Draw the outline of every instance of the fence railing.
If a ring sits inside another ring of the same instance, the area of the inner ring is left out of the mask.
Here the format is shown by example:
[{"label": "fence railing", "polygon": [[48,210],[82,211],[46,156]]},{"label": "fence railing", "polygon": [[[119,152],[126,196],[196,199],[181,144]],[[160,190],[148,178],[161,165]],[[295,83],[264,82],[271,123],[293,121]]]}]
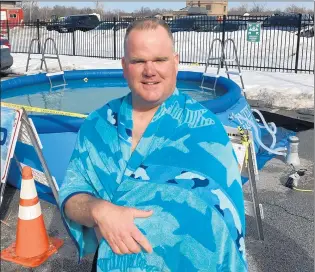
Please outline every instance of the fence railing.
[{"label": "fence railing", "polygon": [[[174,37],[175,46],[180,58],[180,63],[186,64],[197,63],[202,65],[206,63],[212,39],[218,38],[223,39],[232,38],[235,42],[241,68],[267,71],[298,72],[314,73],[314,35],[313,20],[310,16],[306,18],[298,15],[295,22],[289,21],[272,22],[271,17],[263,16],[248,17],[230,16],[223,16],[223,18],[200,16],[181,17],[171,20],[164,18],[169,25]],[[33,38],[38,38],[42,45],[48,36],[55,40],[60,55],[67,55],[93,57],[112,59],[120,59],[123,55],[123,40],[128,23],[135,19],[120,19],[114,18],[102,21],[95,29],[81,28],[69,29],[61,24],[40,21],[25,23],[21,26],[11,26],[9,21],[2,28],[2,32],[6,32],[11,44],[11,52],[16,53],[28,53],[30,42]],[[247,27],[250,22],[256,22],[261,24],[260,42],[247,42]],[[53,45],[48,43],[47,53],[54,53]],[[41,53],[40,48],[34,47],[32,53]],[[227,56],[232,53],[232,48],[227,48]],[[218,57],[220,53],[218,48],[215,51]],[[211,66],[217,65],[214,61]]]}]

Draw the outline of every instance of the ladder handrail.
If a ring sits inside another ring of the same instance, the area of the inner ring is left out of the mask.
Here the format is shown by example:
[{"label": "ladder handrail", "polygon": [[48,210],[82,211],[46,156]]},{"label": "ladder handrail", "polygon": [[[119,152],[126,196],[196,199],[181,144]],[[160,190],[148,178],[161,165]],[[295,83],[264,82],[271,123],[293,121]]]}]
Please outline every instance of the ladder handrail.
[{"label": "ladder handrail", "polygon": [[[237,50],[235,43],[235,41],[233,39],[229,38],[227,39],[226,39],[223,46],[224,46],[224,51],[225,53],[226,44],[227,46],[228,42],[231,42],[232,43],[233,49],[234,59],[237,65],[238,70],[240,75],[241,85],[242,83],[242,87],[243,91],[245,89],[243,79],[241,75],[241,71],[238,57]],[[225,61],[226,69],[227,72],[228,70],[226,63]],[[228,77],[229,79],[229,75],[228,73]]]},{"label": "ladder handrail", "polygon": [[[217,74],[219,73],[222,57],[222,40],[219,38],[217,38],[213,40],[211,44],[207,59],[205,70],[203,74],[201,85],[201,88],[203,88],[204,78],[205,78],[204,75],[206,74],[209,64],[211,58],[210,57],[212,54],[212,50],[213,52],[215,42],[219,42],[221,46],[221,57],[219,58],[220,60],[218,64]],[[216,76],[213,90],[215,93],[215,88],[217,81],[218,77],[217,78]],[[208,89],[210,90],[210,88],[205,88]]]},{"label": "ladder handrail", "polygon": [[[37,41],[38,43],[38,45],[42,52],[43,50],[43,48],[42,48],[40,40],[37,38],[33,38],[30,43],[28,51],[28,55],[26,67],[26,72],[28,71],[29,65],[29,60],[31,59],[30,54],[31,56],[32,47],[33,43]],[[45,64],[47,70],[47,66],[45,62]]]},{"label": "ladder handrail", "polygon": [[48,77],[50,84],[50,90],[51,90],[56,87],[63,86],[63,87],[67,85],[64,75],[64,73],[62,73],[63,83],[64,84],[53,86],[51,78],[51,76],[54,76],[48,74],[48,70],[45,53],[46,53],[47,45],[48,41],[52,41],[55,52],[56,57],[48,57],[47,55],[47,58],[50,58],[57,59],[59,64],[60,70],[62,72],[63,72],[59,56],[59,53],[54,39],[50,37],[49,37],[45,39],[44,43],[44,47],[41,46],[41,43],[39,39],[37,38],[32,39],[29,46],[27,63],[26,68],[26,72],[28,71],[29,61],[31,59],[30,56],[32,48],[33,43],[37,41],[40,49],[42,53],[41,54],[41,61],[40,70],[42,70],[43,64],[44,62],[46,71],[46,76]]},{"label": "ladder handrail", "polygon": [[[64,72],[63,71],[61,63],[59,56],[59,53],[57,48],[56,43],[54,39],[50,37],[49,37],[45,39],[44,46],[42,53],[42,60],[41,64],[40,69],[42,69],[42,65],[44,61],[46,66],[46,62],[45,59],[46,59],[45,55],[47,47],[48,40],[49,42],[50,40],[53,44],[54,49],[56,57],[49,57],[52,58],[57,59],[59,64],[60,71]],[[54,86],[53,86],[51,78],[51,75],[48,75],[48,70],[46,69],[47,74],[50,83],[51,89],[56,87],[63,86],[67,85],[64,75],[63,73],[62,75],[63,81],[64,83],[60,85]]]},{"label": "ladder handrail", "polygon": [[[203,86],[205,77],[209,64],[210,59],[215,59],[219,60],[217,68],[217,75],[214,82],[212,91],[214,91],[214,95],[216,90],[217,80],[219,76],[221,65],[223,62],[225,67],[227,76],[230,80],[230,73],[233,74],[228,69],[227,61],[235,61],[238,69],[238,72],[234,72],[234,74],[236,74],[240,76],[241,83],[242,87],[242,92],[244,93],[245,99],[246,97],[244,90],[245,89],[243,80],[239,61],[235,41],[231,38],[226,39],[223,41],[219,38],[217,38],[212,41],[207,59],[206,64],[205,70],[202,76],[201,86],[199,87],[203,88],[212,90],[210,89],[212,88],[207,88]],[[219,47],[220,45],[221,56],[217,58],[209,58],[212,56],[214,44],[219,41],[220,42]],[[228,55],[226,52],[226,47],[229,42],[232,42],[233,58],[228,60],[226,59],[226,55]]]},{"label": "ladder handrail", "polygon": [[[60,60],[58,50],[54,39],[50,37],[46,38],[44,43],[44,47],[42,51],[42,60],[40,68],[41,70],[42,68],[43,61],[45,61],[45,56],[47,43],[49,40],[52,41],[54,48],[57,60],[58,60],[59,66],[61,71],[63,71]],[[48,72],[47,68],[46,71]]]},{"label": "ladder handrail", "polygon": [[218,42],[222,43],[222,40],[218,38],[217,38],[213,40],[211,44],[207,60],[207,64],[206,68],[207,70],[207,66],[209,65],[210,56],[212,52],[214,45],[215,42],[220,41]]},{"label": "ladder handrail", "polygon": [[26,73],[28,70],[29,66],[29,62],[32,49],[33,43],[37,41],[40,49],[42,53],[40,69],[42,70],[43,66],[43,62],[45,65],[46,72],[48,72],[48,68],[47,66],[46,59],[45,55],[47,46],[47,43],[50,39],[53,43],[53,44],[55,51],[56,57],[58,60],[59,66],[61,71],[63,71],[61,64],[57,47],[55,42],[53,38],[49,37],[47,38],[46,38],[44,43],[44,47],[41,46],[41,43],[39,39],[37,38],[33,38],[30,43],[28,52],[28,56],[26,68]]}]

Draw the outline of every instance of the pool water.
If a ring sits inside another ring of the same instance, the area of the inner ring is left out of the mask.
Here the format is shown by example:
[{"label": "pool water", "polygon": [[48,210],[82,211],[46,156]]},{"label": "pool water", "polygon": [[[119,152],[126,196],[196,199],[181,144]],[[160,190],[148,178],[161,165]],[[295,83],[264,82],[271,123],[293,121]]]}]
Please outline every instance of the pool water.
[{"label": "pool water", "polygon": [[[5,102],[36,107],[72,112],[81,113],[88,113],[100,107],[113,99],[118,98],[127,94],[130,92],[127,83],[124,79],[101,79],[80,80],[69,80],[66,86],[54,88],[50,90],[50,83],[31,85],[8,90],[1,93],[1,100]],[[181,80],[177,82],[177,88],[184,93],[189,95],[198,101],[211,100],[226,93],[226,91],[217,85],[216,92],[204,91],[201,89],[196,81],[185,81]],[[54,80],[53,85],[61,84],[63,82]]]}]

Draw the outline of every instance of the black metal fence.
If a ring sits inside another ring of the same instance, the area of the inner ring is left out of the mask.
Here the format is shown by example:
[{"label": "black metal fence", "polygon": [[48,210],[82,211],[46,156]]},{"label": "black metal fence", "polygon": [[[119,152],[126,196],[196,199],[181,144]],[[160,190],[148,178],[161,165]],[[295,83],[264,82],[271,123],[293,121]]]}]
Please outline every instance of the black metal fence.
[{"label": "black metal fence", "polygon": [[[230,38],[235,41],[238,56],[241,68],[269,71],[296,72],[303,72],[314,73],[314,35],[313,20],[311,16],[305,17],[300,14],[293,20],[272,21],[268,16],[245,17],[233,16],[214,17],[198,16],[181,17],[172,20],[163,18],[169,25],[173,34],[176,49],[179,54],[181,64],[196,64],[205,65],[212,41],[217,38],[224,40]],[[13,27],[7,22],[6,26],[2,28],[2,32],[6,32],[11,44],[12,53],[28,53],[32,38],[39,39],[43,47],[46,38],[54,38],[60,55],[67,55],[93,57],[111,59],[120,59],[123,55],[123,41],[126,28],[129,22],[136,19],[114,19],[103,20],[95,29],[90,30],[81,28],[69,29],[60,23],[36,22],[26,23],[22,26]],[[259,23],[261,27],[259,42],[251,42],[247,40],[248,30],[248,23]],[[46,54],[55,54],[52,42],[47,42]],[[35,42],[31,48],[31,53],[41,53],[41,49]],[[229,58],[233,51],[230,45],[226,53]],[[215,53],[217,58],[220,54],[219,47],[215,46]],[[216,66],[217,62],[212,61],[210,66]]]}]

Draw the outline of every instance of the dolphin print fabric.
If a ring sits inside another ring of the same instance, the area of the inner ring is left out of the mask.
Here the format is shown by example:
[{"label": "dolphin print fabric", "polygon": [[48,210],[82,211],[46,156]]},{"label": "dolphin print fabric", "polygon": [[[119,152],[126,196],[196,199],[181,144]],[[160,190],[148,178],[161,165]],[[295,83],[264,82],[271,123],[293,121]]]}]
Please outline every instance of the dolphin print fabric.
[{"label": "dolphin print fabric", "polygon": [[[174,93],[160,106],[133,152],[131,152],[132,134],[132,106],[130,93],[126,96],[112,101],[90,114],[83,124],[79,131],[76,145],[62,186],[59,192],[59,201],[62,217],[66,226],[78,249],[80,259],[87,254],[95,252],[98,246],[97,271],[126,271],[130,272],[167,271],[177,272],[210,271],[220,272],[235,271],[239,272],[247,271],[247,266],[244,239],[245,235],[245,214],[241,178],[232,145],[223,126],[214,114],[190,97],[175,89]],[[69,219],[64,212],[65,202],[72,196],[79,193],[86,193],[119,205],[145,210],[153,210],[153,215],[147,218],[136,218],[134,222],[141,232],[146,236],[154,251],[150,254],[144,250],[137,254],[118,255],[113,252],[104,238],[98,242],[93,228],[83,226]]]}]

